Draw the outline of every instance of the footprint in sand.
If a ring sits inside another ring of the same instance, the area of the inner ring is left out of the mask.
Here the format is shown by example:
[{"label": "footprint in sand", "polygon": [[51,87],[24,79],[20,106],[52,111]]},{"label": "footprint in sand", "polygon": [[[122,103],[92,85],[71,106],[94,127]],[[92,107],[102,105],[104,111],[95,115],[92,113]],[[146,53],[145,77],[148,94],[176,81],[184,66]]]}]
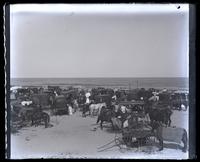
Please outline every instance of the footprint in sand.
[{"label": "footprint in sand", "polygon": [[30,141],[30,138],[28,137],[25,138],[26,141]]},{"label": "footprint in sand", "polygon": [[93,131],[96,131],[97,129],[97,127],[95,127],[89,130]]}]

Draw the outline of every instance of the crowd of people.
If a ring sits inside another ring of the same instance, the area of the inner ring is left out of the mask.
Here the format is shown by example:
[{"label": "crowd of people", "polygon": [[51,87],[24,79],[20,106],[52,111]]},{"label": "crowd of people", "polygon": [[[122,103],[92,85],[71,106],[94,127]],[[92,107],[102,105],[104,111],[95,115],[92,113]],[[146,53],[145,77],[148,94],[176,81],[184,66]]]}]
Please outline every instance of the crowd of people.
[{"label": "crowd of people", "polygon": [[[40,112],[44,110],[50,110],[53,115],[60,114],[58,115],[66,114],[71,115],[77,112],[78,110],[82,112],[82,116],[86,117],[87,112],[90,115],[100,115],[102,107],[111,110],[116,111],[116,107],[120,107],[119,110],[123,115],[125,111],[128,112],[139,109],[147,112],[154,111],[148,108],[152,107],[173,109],[175,108],[180,110],[184,108],[187,109],[188,105],[188,100],[180,95],[175,95],[174,91],[170,91],[165,89],[160,90],[151,88],[147,89],[147,90],[143,88],[139,89],[116,89],[100,87],[89,89],[81,89],[70,87],[66,89],[62,89],[58,86],[48,86],[47,88],[39,87],[11,87],[11,95],[15,95],[11,97],[11,108],[12,114],[16,114],[13,116],[23,116],[24,119],[27,118],[28,114],[31,114],[29,110]],[[158,114],[159,110],[152,113],[159,115],[162,119],[163,114],[160,115]],[[170,118],[170,111],[166,111],[163,113],[168,114],[168,118]]]}]

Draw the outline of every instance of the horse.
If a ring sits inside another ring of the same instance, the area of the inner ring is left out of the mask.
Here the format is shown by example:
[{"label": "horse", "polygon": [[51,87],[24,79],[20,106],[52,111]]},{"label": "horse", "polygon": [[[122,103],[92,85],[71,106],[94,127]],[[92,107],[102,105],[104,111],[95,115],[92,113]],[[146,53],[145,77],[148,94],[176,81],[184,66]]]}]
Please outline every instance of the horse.
[{"label": "horse", "polygon": [[108,109],[104,106],[103,106],[100,111],[100,114],[98,116],[96,124],[97,123],[98,124],[100,120],[100,125],[101,129],[103,129],[103,125],[102,125],[104,121],[106,122],[110,122],[112,125],[113,130],[114,128],[113,123],[111,119],[114,118],[115,118],[115,113],[112,109]]},{"label": "horse", "polygon": [[92,115],[90,113],[90,109],[89,108],[92,103],[88,103],[90,104],[84,104],[82,108],[82,116],[85,117],[86,117],[86,112],[89,112],[89,115]]},{"label": "horse", "polygon": [[47,113],[43,112],[38,112],[38,111],[34,113],[33,113],[31,117],[31,123],[32,127],[33,125],[37,126],[43,122],[44,122],[45,126],[45,128],[47,128],[50,121],[50,117]]},{"label": "horse", "polygon": [[91,104],[89,107],[90,113],[90,115],[95,116],[95,115],[99,115],[102,107],[105,106],[106,108],[106,103],[99,103],[95,104]]},{"label": "horse", "polygon": [[163,150],[164,145],[163,147],[165,141],[169,142],[173,142],[178,144],[182,144],[180,143],[182,142],[184,146],[182,147],[182,151],[185,152],[187,151],[187,147],[188,141],[187,131],[183,128],[177,127],[165,127],[161,126],[161,124],[157,122],[153,122],[152,127],[153,129],[151,130],[155,132],[153,133],[155,133],[158,138],[159,136],[160,142],[160,149],[159,149],[160,151]]},{"label": "horse", "polygon": [[166,126],[170,126],[171,124],[171,116],[173,112],[172,111],[170,107],[171,106],[162,105],[158,105],[158,103],[156,102],[148,102],[150,101],[146,102],[145,107],[145,111],[146,117],[148,114],[150,121],[151,122],[152,122],[156,121],[166,125]]},{"label": "horse", "polygon": [[157,121],[166,125],[166,126],[170,126],[171,124],[171,116],[173,112],[172,112],[170,108],[157,109],[157,108],[155,109],[151,109],[149,112],[150,121],[153,122],[153,121]]}]

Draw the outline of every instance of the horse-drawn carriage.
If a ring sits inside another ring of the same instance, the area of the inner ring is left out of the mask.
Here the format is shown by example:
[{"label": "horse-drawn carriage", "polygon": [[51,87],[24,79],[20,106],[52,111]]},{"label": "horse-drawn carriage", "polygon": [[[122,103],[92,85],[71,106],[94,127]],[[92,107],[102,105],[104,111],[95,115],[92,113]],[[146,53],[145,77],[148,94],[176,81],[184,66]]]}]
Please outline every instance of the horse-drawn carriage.
[{"label": "horse-drawn carriage", "polygon": [[[147,144],[151,144],[157,139],[159,143],[159,150],[162,150],[164,146],[164,140],[168,141],[172,141],[180,144],[182,141],[184,145],[183,148],[184,153],[187,148],[187,134],[186,130],[182,128],[178,128],[170,127],[171,120],[170,119],[171,114],[171,110],[163,104],[163,102],[155,104],[153,110],[151,106],[151,110],[146,109],[147,104],[143,101],[122,101],[118,103],[119,107],[125,107],[131,110],[128,114],[126,110],[124,114],[125,119],[112,116],[112,112],[107,110],[98,117],[98,120],[105,121],[111,121],[113,128],[117,128],[122,133],[116,135],[114,140],[115,144],[121,148],[123,144],[124,145],[128,146],[126,147],[142,146]],[[146,117],[148,112],[150,119]],[[110,114],[110,118],[105,116]],[[105,149],[103,146],[99,149]],[[164,123],[168,126],[163,126]],[[102,122],[100,124],[102,129]]]},{"label": "horse-drawn carriage", "polygon": [[101,121],[100,124],[102,130],[103,128],[102,124],[105,120],[107,122],[111,122],[113,129],[121,129],[122,125],[122,124],[127,118],[129,116],[134,113],[136,114],[139,113],[145,116],[144,106],[144,102],[142,101],[124,101],[120,102],[112,102],[110,106],[106,105],[106,107],[102,108],[98,116],[97,123],[100,121]]},{"label": "horse-drawn carriage", "polygon": [[53,115],[62,114],[68,114],[68,108],[67,104],[68,104],[66,99],[64,95],[58,95],[60,96],[55,96],[53,103],[51,107],[51,112]]},{"label": "horse-drawn carriage", "polygon": [[[111,141],[115,143],[116,144],[113,146],[117,146],[121,149],[124,145],[127,147],[138,147],[148,143],[150,143],[151,136],[152,137],[158,138],[160,146],[160,151],[163,147],[163,143],[162,139],[156,131],[154,131],[155,126],[149,125],[151,124],[147,121],[146,121],[144,113],[137,111],[133,111],[129,117],[127,119],[122,125],[121,129],[118,130],[120,131],[115,133],[115,137],[113,141]],[[99,148],[99,151],[102,151],[108,148],[106,148],[107,146],[109,149],[109,144],[107,144]]]},{"label": "horse-drawn carriage", "polygon": [[143,112],[138,111],[134,111],[127,120],[127,124],[126,125],[124,124],[121,130],[121,139],[123,143],[127,146],[134,146],[135,144],[140,145],[144,143],[147,143],[151,136],[157,137],[158,140],[160,140],[159,136],[152,130],[154,129],[153,126],[149,123],[150,122],[146,120],[145,115]]},{"label": "horse-drawn carriage", "polygon": [[[112,147],[117,146],[121,149],[125,146],[128,148],[147,146],[154,146],[158,147],[159,152],[160,151],[164,149],[164,142],[166,141],[175,143],[179,145],[183,143],[182,151],[185,152],[187,151],[187,147],[188,143],[187,138],[187,133],[185,129],[184,128],[168,127],[164,127],[159,123],[157,122],[149,123],[146,119],[143,113],[139,112],[133,112],[127,121],[128,123],[127,125],[123,125],[123,126],[119,131],[121,132],[117,132],[116,131],[114,140],[98,148],[98,151],[103,151]],[[114,145],[110,146],[112,143],[116,143]]]},{"label": "horse-drawn carriage", "polygon": [[124,101],[119,103],[120,106],[125,106],[128,110],[129,108],[129,114],[124,122],[121,130],[122,134],[123,141],[128,145],[130,145],[132,141],[133,138],[138,139],[146,138],[146,137],[151,135],[151,127],[149,126],[149,122],[145,117],[145,112],[144,105],[145,105],[144,101]]}]

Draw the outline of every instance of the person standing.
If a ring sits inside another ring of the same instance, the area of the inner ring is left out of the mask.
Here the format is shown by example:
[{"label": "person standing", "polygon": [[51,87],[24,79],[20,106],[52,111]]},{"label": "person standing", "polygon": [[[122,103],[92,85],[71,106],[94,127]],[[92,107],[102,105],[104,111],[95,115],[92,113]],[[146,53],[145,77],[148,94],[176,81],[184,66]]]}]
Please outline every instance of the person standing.
[{"label": "person standing", "polygon": [[82,116],[86,117],[85,116],[85,113],[90,110],[89,109],[90,99],[89,98],[91,95],[89,91],[85,94],[86,99],[85,106],[84,104]]},{"label": "person standing", "polygon": [[68,104],[68,113],[69,115],[73,115],[73,110],[71,104]]}]

